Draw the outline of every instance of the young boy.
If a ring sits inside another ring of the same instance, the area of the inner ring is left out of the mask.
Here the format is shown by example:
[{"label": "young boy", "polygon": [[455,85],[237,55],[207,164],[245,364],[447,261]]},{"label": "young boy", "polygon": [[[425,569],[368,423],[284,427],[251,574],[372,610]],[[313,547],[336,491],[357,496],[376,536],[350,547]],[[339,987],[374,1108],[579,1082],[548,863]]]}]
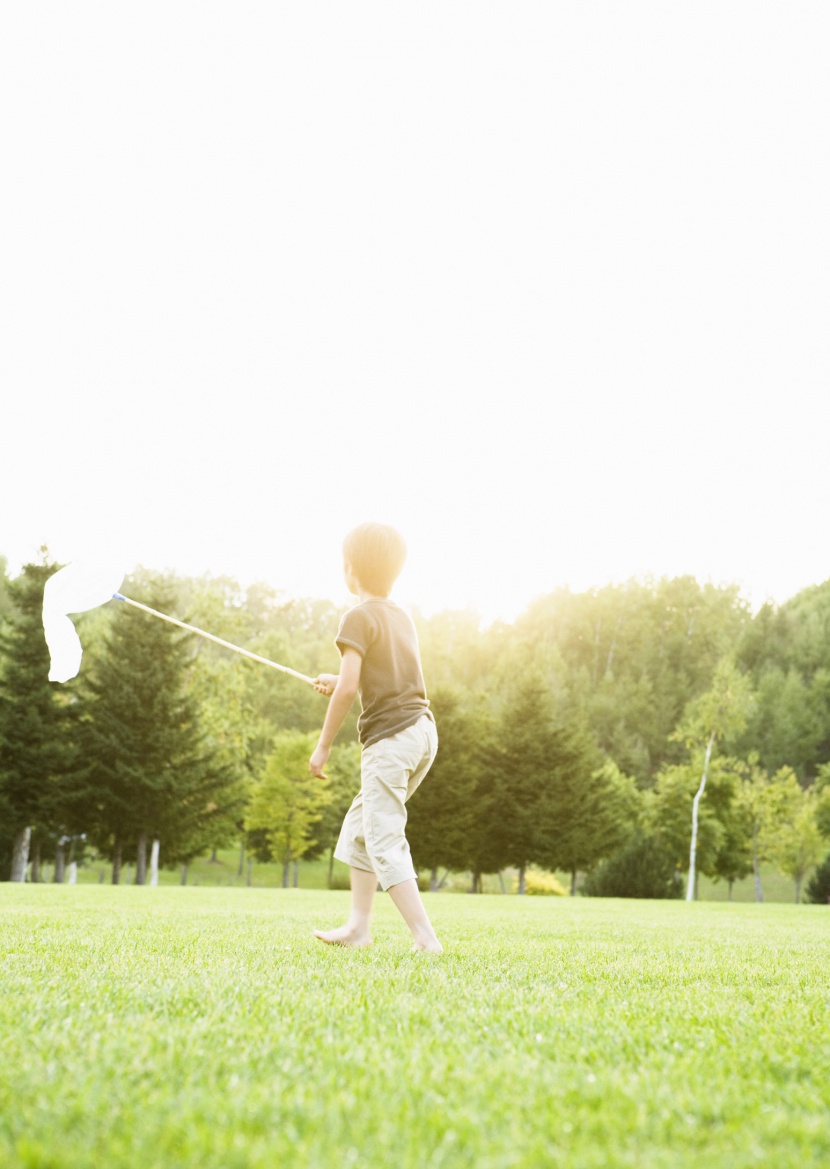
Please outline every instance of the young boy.
[{"label": "young boy", "polygon": [[342,619],[336,642],[341,655],[340,675],[320,674],[314,687],[331,698],[317,746],[309,762],[310,771],[321,778],[336,735],[358,692],[362,709],[357,728],[361,745],[361,788],[345,817],[334,856],[350,866],[351,910],[347,923],[336,930],[313,932],[322,942],[360,947],[371,944],[370,919],[377,883],[388,892],[413,934],[415,951],[443,951],[423,906],[404,830],[407,817],[405,803],[423,780],[437,752],[437,732],[425,691],[416,632],[410,617],[388,597],[407,554],[403,538],[390,526],[368,523],[353,530],[343,543],[344,571],[347,587],[360,600]]}]

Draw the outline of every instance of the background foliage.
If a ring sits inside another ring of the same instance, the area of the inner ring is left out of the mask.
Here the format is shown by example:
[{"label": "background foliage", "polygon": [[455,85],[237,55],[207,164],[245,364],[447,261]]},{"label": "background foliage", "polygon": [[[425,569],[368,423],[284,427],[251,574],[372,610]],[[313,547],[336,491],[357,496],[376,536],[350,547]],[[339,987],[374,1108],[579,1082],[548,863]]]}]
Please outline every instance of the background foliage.
[{"label": "background foliage", "polygon": [[[794,895],[828,852],[830,833],[830,583],[806,590],[786,604],[752,613],[737,589],[680,578],[628,582],[578,594],[563,589],[539,598],[512,624],[483,625],[473,611],[414,614],[441,745],[434,769],[409,806],[408,834],[416,862],[438,889],[450,872],[469,872],[471,888],[480,890],[484,876],[513,868],[520,893],[529,869],[567,873],[575,890],[581,874],[594,873],[584,891],[636,895],[636,889],[675,890],[676,876],[688,868],[691,812],[709,736],[715,745],[701,805],[696,870],[730,884],[754,871],[759,898],[761,866],[772,863],[793,881]],[[326,700],[301,683],[114,603],[75,619],[86,649],[81,677],[62,687],[50,683],[38,612],[44,582],[56,567],[45,552],[13,580],[0,559],[0,866],[8,877],[13,847],[24,827],[31,830],[29,879],[60,854],[131,858],[152,839],[160,840],[162,864],[178,865],[236,842],[247,857],[280,861],[287,884],[299,859],[331,855],[342,816],[360,781],[355,709],[346,719],[325,785],[311,780],[302,765],[322,721]],[[287,597],[260,583],[244,588],[228,577],[185,578],[137,569],[123,586],[125,593],[311,676],[338,668],[334,637],[343,610],[328,601]]]}]

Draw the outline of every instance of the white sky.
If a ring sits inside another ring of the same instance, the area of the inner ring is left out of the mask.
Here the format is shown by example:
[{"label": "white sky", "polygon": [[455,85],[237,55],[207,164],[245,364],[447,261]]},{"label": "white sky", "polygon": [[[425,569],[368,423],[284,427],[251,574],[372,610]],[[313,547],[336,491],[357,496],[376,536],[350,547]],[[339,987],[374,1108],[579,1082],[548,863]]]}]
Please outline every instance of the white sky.
[{"label": "white sky", "polygon": [[782,599],[830,576],[828,441],[830,414],[830,4],[805,2],[499,3],[273,3],[7,3],[0,8],[0,429],[0,551],[15,569],[45,541],[62,561],[109,554],[124,564],[265,579],[288,592],[345,599],[339,564],[342,535],[365,518],[395,523],[408,539],[411,557],[397,595],[428,612],[471,604],[486,616],[514,617],[532,598],[563,583],[581,589],[634,575],[692,573],[702,580],[739,583],[753,600]]}]

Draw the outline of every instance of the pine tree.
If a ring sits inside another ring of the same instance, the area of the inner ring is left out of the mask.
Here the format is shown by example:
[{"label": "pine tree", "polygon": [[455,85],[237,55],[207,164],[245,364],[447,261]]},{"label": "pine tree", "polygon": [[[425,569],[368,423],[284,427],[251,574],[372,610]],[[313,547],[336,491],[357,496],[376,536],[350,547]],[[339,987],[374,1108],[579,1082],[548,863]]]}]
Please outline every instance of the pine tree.
[{"label": "pine tree", "polygon": [[552,741],[549,759],[551,774],[542,826],[546,840],[542,844],[539,860],[547,868],[571,872],[571,894],[576,893],[577,871],[591,871],[599,861],[614,854],[631,835],[637,822],[640,800],[634,780],[621,772],[610,759],[597,768],[595,742],[586,727],[578,722],[564,725]]},{"label": "pine tree", "polygon": [[432,694],[431,705],[437,721],[439,744],[437,757],[426,777],[407,805],[408,817],[406,831],[415,864],[431,871],[431,886],[436,888],[438,867],[455,870],[465,868],[470,862],[468,845],[480,816],[476,790],[480,783],[480,719],[475,711],[463,710],[459,694],[444,690]]},{"label": "pine tree", "polygon": [[493,751],[493,766],[499,789],[496,795],[500,868],[507,864],[519,869],[519,893],[524,893],[524,875],[527,865],[538,860],[548,847],[551,809],[550,794],[552,749],[560,736],[556,730],[551,695],[541,675],[531,670],[520,679],[506,699],[499,718],[498,742]]},{"label": "pine tree", "polygon": [[[197,706],[187,690],[187,671],[191,653],[187,638],[166,623],[124,606],[116,610],[102,653],[87,676],[85,709],[85,768],[78,786],[78,811],[100,851],[113,860],[113,881],[117,883],[125,849],[136,850],[136,883],[145,881],[147,843],[159,839],[164,863],[188,858],[203,845],[210,824],[228,813],[228,802],[237,798],[225,770],[213,756],[199,726]],[[148,605],[169,612],[170,595],[151,594]]]},{"label": "pine tree", "polygon": [[57,566],[49,563],[45,548],[43,563],[25,565],[20,576],[8,586],[15,609],[0,634],[0,648],[5,658],[0,686],[0,801],[11,844],[11,880],[24,881],[32,830],[38,829],[44,834],[62,831],[65,806],[66,780],[72,764],[71,718],[68,700],[71,695],[48,681],[50,662],[42,625],[43,586]]}]

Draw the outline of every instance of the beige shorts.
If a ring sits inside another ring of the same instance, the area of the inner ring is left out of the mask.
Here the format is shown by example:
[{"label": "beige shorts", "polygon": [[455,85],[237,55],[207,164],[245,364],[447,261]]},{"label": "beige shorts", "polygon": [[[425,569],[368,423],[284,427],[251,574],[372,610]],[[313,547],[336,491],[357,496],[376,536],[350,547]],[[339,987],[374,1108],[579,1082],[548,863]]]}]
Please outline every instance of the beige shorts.
[{"label": "beige shorts", "polygon": [[334,856],[351,867],[375,872],[383,890],[416,877],[405,832],[407,816],[405,804],[420,784],[434,760],[438,744],[436,727],[431,717],[424,715],[416,723],[391,737],[382,739],[363,749],[361,760],[361,788],[344,819]]}]

